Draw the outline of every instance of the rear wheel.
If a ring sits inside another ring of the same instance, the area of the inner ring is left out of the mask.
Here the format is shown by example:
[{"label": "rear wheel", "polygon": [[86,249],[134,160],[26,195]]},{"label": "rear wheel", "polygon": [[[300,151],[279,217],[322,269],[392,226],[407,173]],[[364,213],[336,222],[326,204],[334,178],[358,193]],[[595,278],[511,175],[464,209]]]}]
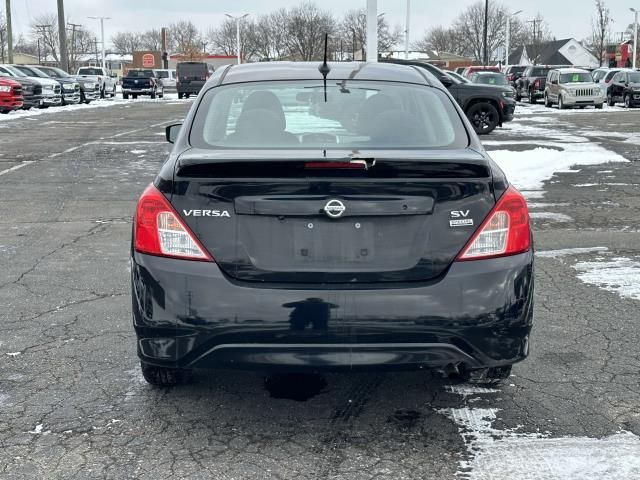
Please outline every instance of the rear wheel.
[{"label": "rear wheel", "polygon": [[522,98],[521,92],[519,88],[516,89],[515,99],[518,103],[519,102],[523,99]]},{"label": "rear wheel", "polygon": [[117,97],[116,96],[116,85],[114,85],[110,96],[113,98]]},{"label": "rear wheel", "polygon": [[132,97],[134,100],[137,99],[138,94],[137,96],[137,94],[132,94]]},{"label": "rear wheel", "polygon": [[547,94],[545,94],[544,99],[544,106],[551,109],[552,105]]},{"label": "rear wheel", "polygon": [[156,97],[156,91],[155,89],[151,91],[150,97],[151,99],[155,99]]},{"label": "rear wheel", "polygon": [[182,99],[183,97],[183,93],[178,92],[178,99]]},{"label": "rear wheel", "polygon": [[100,98],[104,99],[106,97],[105,92],[105,86],[102,86],[100,89]]},{"label": "rear wheel", "polygon": [[534,93],[532,89],[530,90],[529,91],[529,103],[532,104],[536,104],[537,102],[537,100]]},{"label": "rear wheel", "polygon": [[607,102],[608,106],[613,107],[615,104],[615,102],[611,94],[612,93],[608,93],[607,98]]},{"label": "rear wheel", "polygon": [[601,102],[600,104],[596,104],[595,107],[597,109],[603,109],[603,105]]},{"label": "rear wheel", "polygon": [[499,113],[495,107],[489,103],[476,103],[469,108],[466,115],[472,124],[474,129],[477,134],[482,135],[491,133],[497,126],[499,122]]},{"label": "rear wheel", "polygon": [[492,385],[499,385],[510,377],[512,369],[512,365],[500,367],[493,367],[467,371],[463,374],[463,378],[466,383],[477,385],[491,386]]},{"label": "rear wheel", "polygon": [[129,98],[129,94],[127,93],[123,93],[123,99],[127,99]]},{"label": "rear wheel", "polygon": [[630,95],[625,95],[624,98],[624,102],[625,108],[631,108],[631,102]]},{"label": "rear wheel", "polygon": [[168,387],[189,384],[192,380],[192,374],[191,370],[152,366],[141,361],[141,368],[144,379],[150,384],[159,387]]}]

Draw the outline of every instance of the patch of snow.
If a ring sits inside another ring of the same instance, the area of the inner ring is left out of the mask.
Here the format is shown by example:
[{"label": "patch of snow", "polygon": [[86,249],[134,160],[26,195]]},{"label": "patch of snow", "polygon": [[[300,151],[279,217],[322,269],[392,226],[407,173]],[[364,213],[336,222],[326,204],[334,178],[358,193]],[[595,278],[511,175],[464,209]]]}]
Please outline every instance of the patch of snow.
[{"label": "patch of snow", "polygon": [[539,191],[533,191],[521,190],[520,193],[527,199],[538,199],[543,198],[546,193],[546,192],[541,190]]},{"label": "patch of snow", "polygon": [[595,285],[604,290],[615,292],[622,297],[640,300],[640,262],[624,257],[618,257],[611,260],[588,262],[578,262],[572,267],[579,272],[577,277],[585,283]]},{"label": "patch of snow", "polygon": [[551,207],[555,207],[562,206],[560,207],[570,206],[570,204],[568,203],[552,203],[532,202],[528,202],[527,205],[530,209],[546,208]]},{"label": "patch of snow", "polygon": [[146,151],[148,150],[132,150],[129,152],[135,155],[140,155],[148,152]]},{"label": "patch of snow", "polygon": [[11,356],[17,356],[21,354],[23,352],[8,352],[10,353],[6,353],[6,355]]},{"label": "patch of snow", "polygon": [[34,430],[28,432],[28,433],[35,434],[41,434],[43,429],[43,424],[39,424],[35,426]]},{"label": "patch of snow", "polygon": [[596,144],[588,143],[562,144],[563,151],[559,151],[549,148],[539,147],[521,152],[517,152],[506,150],[498,150],[490,152],[491,156],[505,172],[509,180],[520,190],[542,190],[543,182],[551,178],[555,172],[577,165],[585,165],[604,164],[612,162],[629,162],[625,158]]},{"label": "patch of snow", "polygon": [[541,251],[536,252],[535,255],[539,257],[548,258],[558,258],[567,256],[572,255],[576,255],[589,253],[604,252],[608,251],[608,247],[588,247],[584,248],[570,248],[553,250]]},{"label": "patch of snow", "polygon": [[499,393],[499,390],[490,388],[481,387],[470,385],[447,385],[446,388],[449,392],[461,395],[464,399],[465,398],[472,395],[484,394]]},{"label": "patch of snow", "polygon": [[586,437],[564,437],[554,438],[544,434],[518,433],[514,429],[500,430],[492,427],[492,422],[496,419],[497,409],[447,408],[438,411],[455,422],[466,445],[470,459],[460,461],[460,469],[457,476],[469,480],[510,480],[517,479],[540,480],[589,480],[593,479],[624,480],[635,478],[640,470],[640,438],[632,433],[623,431],[601,439]]},{"label": "patch of snow", "polygon": [[600,184],[596,183],[587,183],[583,184],[576,184],[572,186],[580,188],[583,187],[588,187],[597,186]]},{"label": "patch of snow", "polygon": [[574,221],[570,216],[564,214],[552,212],[530,212],[529,217],[535,219],[549,220],[563,223]]}]

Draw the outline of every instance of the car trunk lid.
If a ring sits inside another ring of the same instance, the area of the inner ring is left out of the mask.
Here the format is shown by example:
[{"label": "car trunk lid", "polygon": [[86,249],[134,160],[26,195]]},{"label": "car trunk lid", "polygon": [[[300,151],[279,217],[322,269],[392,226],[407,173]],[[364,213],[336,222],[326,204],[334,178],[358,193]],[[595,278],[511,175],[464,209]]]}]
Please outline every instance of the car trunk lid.
[{"label": "car trunk lid", "polygon": [[495,203],[490,170],[485,159],[474,151],[409,152],[368,155],[360,154],[365,160],[355,161],[338,153],[313,159],[308,153],[274,152],[260,157],[244,151],[243,158],[225,158],[225,153],[192,150],[182,155],[176,164],[172,205],[227,275],[242,281],[297,283],[390,283],[432,280],[443,274]]}]

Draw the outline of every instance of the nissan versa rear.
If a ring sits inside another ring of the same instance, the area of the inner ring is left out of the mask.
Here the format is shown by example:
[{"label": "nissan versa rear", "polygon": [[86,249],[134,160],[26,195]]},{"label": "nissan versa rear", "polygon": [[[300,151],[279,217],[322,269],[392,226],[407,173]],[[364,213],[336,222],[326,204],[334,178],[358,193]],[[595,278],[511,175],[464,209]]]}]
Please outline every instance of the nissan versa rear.
[{"label": "nissan versa rear", "polygon": [[389,64],[336,63],[320,69],[317,63],[261,63],[220,68],[206,84],[182,125],[167,128],[167,138],[176,145],[154,182],[142,193],[135,216],[132,249],[133,316],[143,374],[154,385],[186,383],[192,369],[232,366],[262,369],[431,368],[479,383],[496,382],[507,377],[513,364],[527,357],[533,307],[533,256],[527,203],[483,149],[460,108],[437,79],[421,68]]}]

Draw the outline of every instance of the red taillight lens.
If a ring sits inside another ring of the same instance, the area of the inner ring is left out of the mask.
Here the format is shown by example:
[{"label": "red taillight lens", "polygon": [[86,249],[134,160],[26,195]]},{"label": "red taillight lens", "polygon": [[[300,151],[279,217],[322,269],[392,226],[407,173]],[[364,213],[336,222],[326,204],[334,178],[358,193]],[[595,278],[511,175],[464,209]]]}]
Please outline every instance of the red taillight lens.
[{"label": "red taillight lens", "polygon": [[499,200],[493,210],[458,256],[457,260],[462,261],[491,258],[518,254],[528,251],[531,246],[531,236],[528,209],[524,198],[514,187],[510,187]]},{"label": "red taillight lens", "polygon": [[147,254],[169,257],[203,261],[214,261],[189,229],[180,219],[178,215],[163,195],[151,184],[143,193],[138,202],[135,218],[134,235],[134,247],[136,251]]}]

